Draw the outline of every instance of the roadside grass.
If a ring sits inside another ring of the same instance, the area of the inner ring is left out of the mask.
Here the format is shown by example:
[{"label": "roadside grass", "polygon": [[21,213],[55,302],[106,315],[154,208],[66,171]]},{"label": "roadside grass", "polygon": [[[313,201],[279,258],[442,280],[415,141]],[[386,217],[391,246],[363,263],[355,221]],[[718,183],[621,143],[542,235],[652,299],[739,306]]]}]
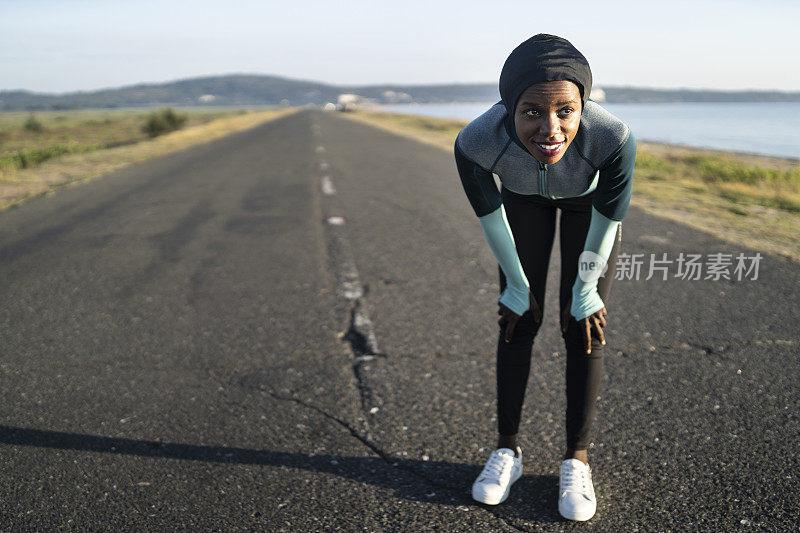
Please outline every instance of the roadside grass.
[{"label": "roadside grass", "polygon": [[[785,256],[800,262],[800,239],[796,236],[800,224],[800,161],[782,158],[716,151],[643,142],[639,142],[638,147],[632,204],[654,215],[684,223],[723,239],[755,249]],[[456,135],[467,122],[461,121],[360,110],[342,115],[451,151]]]},{"label": "roadside grass", "polygon": [[187,108],[180,111],[187,114],[187,120],[182,129],[152,138],[141,129],[153,109],[123,110],[92,110],[37,112],[33,115],[42,126],[40,132],[25,128],[25,123],[30,120],[31,113],[13,112],[0,113],[0,210],[64,186],[93,179],[128,165],[164,155],[238,131],[245,130],[295,111],[283,108],[254,110]]},{"label": "roadside grass", "polygon": [[[152,110],[82,110],[78,111],[14,112],[0,112],[0,180],[3,172],[34,166],[50,158],[69,153],[79,153],[105,149],[140,142],[151,137],[141,129],[153,112]],[[226,116],[241,114],[244,110],[211,110],[199,108],[186,111],[188,119],[184,127],[189,128]],[[29,127],[32,123],[40,126]]]},{"label": "roadside grass", "polygon": [[686,180],[685,186],[695,192],[711,192],[736,204],[748,204],[775,208],[794,213],[800,213],[800,163],[794,168],[764,168],[756,164],[747,164],[731,159],[723,153],[717,155],[701,154],[675,155],[667,158],[648,152],[646,146],[637,153],[637,170],[653,181],[678,178]]}]

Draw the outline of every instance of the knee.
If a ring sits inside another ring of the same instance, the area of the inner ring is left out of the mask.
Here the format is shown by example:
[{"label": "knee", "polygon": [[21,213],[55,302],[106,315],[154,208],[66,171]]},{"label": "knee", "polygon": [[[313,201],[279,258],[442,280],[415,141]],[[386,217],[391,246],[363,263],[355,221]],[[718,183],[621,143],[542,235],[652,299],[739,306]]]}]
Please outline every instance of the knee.
[{"label": "knee", "polygon": [[[532,340],[536,335],[543,320],[543,318],[538,323],[533,320],[533,317],[530,311],[526,311],[520,318],[515,327],[513,337],[523,340]],[[504,331],[504,328],[500,329]]]},{"label": "knee", "polygon": [[[582,327],[575,319],[571,317],[566,332],[562,332],[562,337],[564,340],[568,355],[571,353],[586,355],[586,350],[585,333],[582,329]],[[598,338],[592,336],[591,341],[591,354],[587,357],[594,358],[602,357],[604,347]]]},{"label": "knee", "polygon": [[526,311],[520,318],[515,327],[510,342],[505,341],[506,326],[499,327],[499,338],[498,342],[500,352],[505,353],[529,353],[539,329],[541,322],[538,323],[534,322],[530,312]]}]

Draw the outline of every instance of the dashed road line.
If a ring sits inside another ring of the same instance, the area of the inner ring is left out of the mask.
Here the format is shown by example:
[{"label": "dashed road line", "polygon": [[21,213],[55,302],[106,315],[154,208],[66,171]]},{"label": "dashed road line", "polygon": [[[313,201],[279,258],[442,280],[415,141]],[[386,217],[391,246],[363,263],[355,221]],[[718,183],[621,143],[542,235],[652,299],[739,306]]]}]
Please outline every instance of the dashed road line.
[{"label": "dashed road line", "polygon": [[336,191],[334,187],[331,179],[329,175],[324,175],[321,179],[321,188],[323,193],[327,196],[331,196],[336,194]]},{"label": "dashed road line", "polygon": [[320,145],[315,149],[317,155],[317,166],[322,175],[319,180],[324,197],[322,204],[325,237],[331,268],[337,280],[340,294],[348,303],[350,313],[348,329],[343,336],[353,357],[353,370],[359,391],[367,435],[369,435],[369,418],[379,412],[382,401],[368,384],[369,365],[376,363],[376,358],[386,356],[380,352],[372,321],[369,317],[365,295],[366,291],[360,279],[351,245],[345,234],[347,221],[337,196],[332,177],[328,172],[330,165],[322,155],[326,152],[324,146]]},{"label": "dashed road line", "polygon": [[345,224],[346,220],[344,217],[340,216],[330,216],[325,219],[325,222],[330,225],[335,226],[340,226]]}]

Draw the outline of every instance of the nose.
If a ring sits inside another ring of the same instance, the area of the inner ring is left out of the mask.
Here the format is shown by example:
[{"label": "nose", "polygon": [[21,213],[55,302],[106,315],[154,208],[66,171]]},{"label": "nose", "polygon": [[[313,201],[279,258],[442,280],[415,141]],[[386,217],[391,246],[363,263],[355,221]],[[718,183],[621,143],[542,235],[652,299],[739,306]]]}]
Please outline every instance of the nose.
[{"label": "nose", "polygon": [[557,135],[560,131],[560,121],[558,117],[555,113],[551,113],[544,117],[540,124],[540,134],[548,139]]}]

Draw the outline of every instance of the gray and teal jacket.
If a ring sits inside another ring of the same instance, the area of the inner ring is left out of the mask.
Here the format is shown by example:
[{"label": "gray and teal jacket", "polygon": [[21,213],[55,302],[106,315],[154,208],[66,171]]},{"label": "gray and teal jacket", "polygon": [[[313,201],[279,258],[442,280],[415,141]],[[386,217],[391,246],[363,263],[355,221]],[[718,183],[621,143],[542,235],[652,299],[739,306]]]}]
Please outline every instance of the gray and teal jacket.
[{"label": "gray and teal jacket", "polygon": [[502,103],[496,104],[461,130],[455,142],[455,156],[461,181],[469,201],[479,219],[486,238],[508,281],[507,286],[499,301],[521,316],[529,307],[529,284],[521,267],[500,195],[494,181],[493,174],[498,176],[503,186],[513,192],[525,195],[535,194],[553,199],[583,196],[593,193],[590,225],[581,257],[578,276],[572,290],[571,313],[578,321],[605,307],[596,290],[597,280],[603,273],[620,223],[626,214],[631,196],[636,147],[634,136],[625,124],[593,101],[588,101],[582,113],[578,132],[561,160],[551,165],[542,164],[507,132],[506,109]]}]

